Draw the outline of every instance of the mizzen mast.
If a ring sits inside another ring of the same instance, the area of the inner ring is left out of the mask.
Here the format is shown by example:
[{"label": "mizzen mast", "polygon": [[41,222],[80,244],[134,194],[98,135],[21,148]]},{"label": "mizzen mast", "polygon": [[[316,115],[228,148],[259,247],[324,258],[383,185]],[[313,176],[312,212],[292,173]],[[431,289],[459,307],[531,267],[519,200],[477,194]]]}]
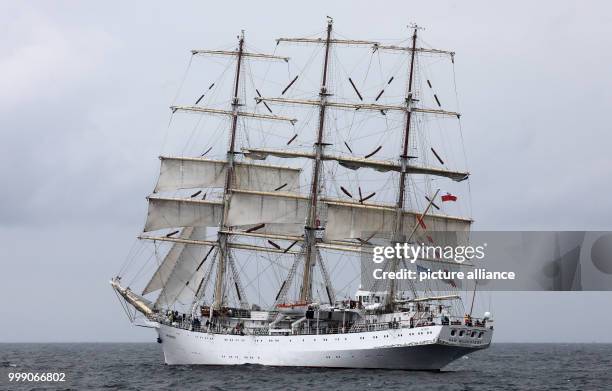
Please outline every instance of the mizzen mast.
[{"label": "mizzen mast", "polygon": [[[412,38],[412,46],[408,80],[408,89],[406,99],[407,110],[405,115],[406,120],[403,137],[403,146],[400,158],[401,169],[399,177],[399,186],[395,220],[395,224],[392,241],[397,242],[401,242],[406,239],[403,233],[403,222],[404,224],[403,214],[405,203],[406,183],[406,175],[408,171],[409,158],[408,154],[409,150],[409,142],[411,126],[412,113],[411,108],[413,101],[413,90],[412,92],[413,83],[415,52],[418,26],[414,26]],[[389,284],[390,286],[387,304],[392,307],[394,299],[396,287],[395,280],[391,279]],[[397,270],[397,265],[398,261],[395,257],[392,261],[392,271]]]},{"label": "mizzen mast", "polygon": [[[417,48],[417,33],[420,27],[413,24],[413,32],[410,47],[406,47],[391,45],[375,45],[376,50],[406,51],[410,53],[410,62],[408,74],[408,89],[406,97],[405,116],[405,125],[404,129],[402,153],[400,156],[400,170],[398,196],[396,207],[395,224],[392,239],[392,241],[397,242],[410,241],[412,237],[428,212],[439,191],[439,189],[432,198],[428,198],[429,203],[423,214],[417,220],[409,237],[405,236],[404,217],[406,194],[406,176],[413,171],[409,163],[409,146],[412,118],[412,112],[428,114],[439,114],[460,117],[460,113],[451,112],[444,110],[420,109],[413,106],[415,102],[413,86],[416,53],[425,53],[445,55],[449,55],[454,64],[454,52],[443,50],[423,48]],[[396,288],[396,284],[395,280],[391,279],[389,285],[389,293],[387,297],[387,307],[392,310]],[[391,264],[391,271],[396,271],[398,266],[398,260],[394,258]],[[469,174],[461,179],[457,178],[454,180],[466,180]]]},{"label": "mizzen mast", "polygon": [[408,91],[406,101],[408,108],[406,112],[406,122],[404,130],[402,154],[400,156],[401,170],[400,175],[397,208],[396,228],[394,233],[398,234],[403,231],[403,219],[401,218],[401,214],[404,208],[406,187],[405,184],[408,168],[409,158],[408,154],[409,150],[409,139],[411,127],[412,111],[410,110],[413,100],[413,90],[412,92],[414,69],[415,51],[417,35],[417,27],[415,26],[412,38],[412,47],[408,83]]}]

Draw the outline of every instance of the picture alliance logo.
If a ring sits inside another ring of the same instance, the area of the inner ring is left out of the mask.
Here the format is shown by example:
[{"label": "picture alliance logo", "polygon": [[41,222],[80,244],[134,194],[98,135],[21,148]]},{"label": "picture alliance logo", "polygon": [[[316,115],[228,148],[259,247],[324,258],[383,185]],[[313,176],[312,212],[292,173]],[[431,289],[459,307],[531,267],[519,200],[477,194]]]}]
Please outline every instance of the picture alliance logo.
[{"label": "picture alliance logo", "polygon": [[393,246],[375,246],[373,249],[373,254],[372,258],[373,262],[378,264],[390,259],[400,259],[409,261],[413,263],[419,259],[425,260],[430,259],[452,261],[461,264],[467,260],[474,259],[482,260],[485,256],[486,243],[476,246],[437,246],[421,244],[417,245],[405,243],[397,243]]}]

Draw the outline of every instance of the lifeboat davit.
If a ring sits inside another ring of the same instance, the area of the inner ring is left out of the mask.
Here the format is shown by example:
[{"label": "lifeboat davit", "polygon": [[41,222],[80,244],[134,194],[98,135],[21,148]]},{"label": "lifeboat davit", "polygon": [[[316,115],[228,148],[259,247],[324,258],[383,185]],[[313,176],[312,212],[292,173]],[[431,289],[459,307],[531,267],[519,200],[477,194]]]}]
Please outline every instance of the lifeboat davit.
[{"label": "lifeboat davit", "polygon": [[292,303],[283,303],[276,306],[279,312],[284,314],[299,315],[305,314],[309,306],[309,302],[294,302]]}]

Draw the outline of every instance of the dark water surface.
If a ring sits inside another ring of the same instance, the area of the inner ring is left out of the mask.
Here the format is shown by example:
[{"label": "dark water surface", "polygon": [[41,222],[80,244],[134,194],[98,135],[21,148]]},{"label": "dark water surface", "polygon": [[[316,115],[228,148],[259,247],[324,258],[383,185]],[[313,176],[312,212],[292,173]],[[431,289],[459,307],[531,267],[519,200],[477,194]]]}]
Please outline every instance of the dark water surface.
[{"label": "dark water surface", "polygon": [[[186,389],[191,390],[258,390],[262,389],[285,390],[289,389],[334,390],[412,389],[419,390],[541,390],[612,390],[612,344],[494,344],[491,348],[460,359],[440,372],[422,372],[375,370],[287,368],[252,366],[220,367],[190,366],[167,366],[163,364],[163,356],[159,344],[0,344],[0,389],[90,389],[111,390],[115,389],[148,390]],[[65,372],[66,383],[9,383],[8,372]]]}]

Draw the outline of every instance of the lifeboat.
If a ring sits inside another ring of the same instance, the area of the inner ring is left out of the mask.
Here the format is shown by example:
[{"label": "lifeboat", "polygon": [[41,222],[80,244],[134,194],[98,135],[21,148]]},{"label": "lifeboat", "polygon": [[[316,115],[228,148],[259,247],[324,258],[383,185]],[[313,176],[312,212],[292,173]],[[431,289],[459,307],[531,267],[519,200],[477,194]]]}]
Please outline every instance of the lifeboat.
[{"label": "lifeboat", "polygon": [[283,303],[276,306],[279,312],[284,314],[293,315],[300,315],[305,314],[310,304],[307,302],[295,302],[291,303]]}]

